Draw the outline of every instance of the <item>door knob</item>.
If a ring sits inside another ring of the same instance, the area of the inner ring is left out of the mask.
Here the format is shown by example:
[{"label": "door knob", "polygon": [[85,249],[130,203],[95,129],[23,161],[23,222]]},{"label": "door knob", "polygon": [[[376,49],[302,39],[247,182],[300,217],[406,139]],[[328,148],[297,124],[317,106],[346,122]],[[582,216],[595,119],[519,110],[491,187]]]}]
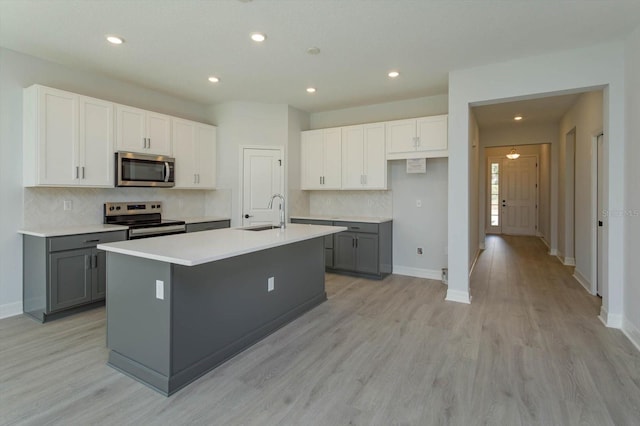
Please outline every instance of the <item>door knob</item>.
[{"label": "door knob", "polygon": [[245,213],[244,218],[248,219],[249,218],[254,216],[247,214],[246,214]]}]

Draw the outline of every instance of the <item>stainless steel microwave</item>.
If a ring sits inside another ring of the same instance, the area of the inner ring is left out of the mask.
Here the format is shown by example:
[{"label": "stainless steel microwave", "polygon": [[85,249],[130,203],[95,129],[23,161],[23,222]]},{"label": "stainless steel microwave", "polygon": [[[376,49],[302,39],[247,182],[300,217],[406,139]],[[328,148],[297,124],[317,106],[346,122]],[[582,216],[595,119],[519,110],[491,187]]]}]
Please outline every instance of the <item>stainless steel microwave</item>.
[{"label": "stainless steel microwave", "polygon": [[175,159],[171,157],[127,152],[116,152],[116,186],[121,187],[173,187],[175,184]]}]

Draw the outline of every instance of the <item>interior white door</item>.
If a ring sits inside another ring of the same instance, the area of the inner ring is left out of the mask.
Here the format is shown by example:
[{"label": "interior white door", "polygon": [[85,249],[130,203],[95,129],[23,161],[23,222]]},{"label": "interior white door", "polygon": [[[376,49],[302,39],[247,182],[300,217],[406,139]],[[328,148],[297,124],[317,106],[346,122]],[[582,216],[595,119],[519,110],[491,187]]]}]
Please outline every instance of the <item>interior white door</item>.
[{"label": "interior white door", "polygon": [[537,226],[536,204],[537,200],[537,158],[533,156],[522,156],[515,160],[503,159],[502,188],[502,232],[506,234],[519,235],[535,235]]},{"label": "interior white door", "polygon": [[243,191],[242,220],[243,226],[258,224],[278,224],[280,201],[276,198],[271,209],[267,207],[273,194],[279,193],[284,195],[283,149],[276,147],[274,148],[243,148]]},{"label": "interior white door", "polygon": [[597,255],[596,294],[601,295],[601,292],[603,284],[603,227],[604,223],[603,210],[604,189],[603,180],[603,136],[602,134],[597,137],[597,218],[598,222],[597,231]]}]

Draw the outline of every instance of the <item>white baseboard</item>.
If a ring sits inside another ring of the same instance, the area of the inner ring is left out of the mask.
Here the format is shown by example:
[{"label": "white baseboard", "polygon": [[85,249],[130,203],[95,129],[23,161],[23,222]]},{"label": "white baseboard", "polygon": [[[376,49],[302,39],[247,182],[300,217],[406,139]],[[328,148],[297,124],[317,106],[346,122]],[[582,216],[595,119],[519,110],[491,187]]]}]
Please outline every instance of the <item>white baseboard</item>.
[{"label": "white baseboard", "polygon": [[640,330],[633,324],[624,317],[622,327],[622,331],[629,339],[640,352]]},{"label": "white baseboard", "polygon": [[21,301],[20,302],[16,302],[0,305],[0,319],[9,317],[19,315],[23,313],[23,305]]},{"label": "white baseboard", "polygon": [[622,329],[622,315],[609,314],[607,310],[604,306],[601,306],[601,310],[599,318],[607,328],[613,328]]},{"label": "white baseboard", "polygon": [[402,266],[398,265],[393,265],[393,274],[409,276],[429,279],[441,281],[442,277],[442,271],[438,270],[426,269]]},{"label": "white baseboard", "polygon": [[565,258],[561,259],[562,263],[566,266],[575,266],[576,264],[575,262],[575,258],[569,257],[563,257]]},{"label": "white baseboard", "polygon": [[559,256],[559,253],[557,249],[555,248],[550,248],[548,254],[552,256]]},{"label": "white baseboard", "polygon": [[464,291],[448,289],[446,295],[445,300],[459,303],[470,304],[471,302],[471,297],[468,291]]},{"label": "white baseboard", "polygon": [[586,289],[588,293],[593,295],[591,287],[591,284],[588,279],[585,278],[577,268],[574,269],[573,277]]},{"label": "white baseboard", "polygon": [[483,241],[479,243],[479,250],[485,250],[486,247],[485,242],[486,241]]}]

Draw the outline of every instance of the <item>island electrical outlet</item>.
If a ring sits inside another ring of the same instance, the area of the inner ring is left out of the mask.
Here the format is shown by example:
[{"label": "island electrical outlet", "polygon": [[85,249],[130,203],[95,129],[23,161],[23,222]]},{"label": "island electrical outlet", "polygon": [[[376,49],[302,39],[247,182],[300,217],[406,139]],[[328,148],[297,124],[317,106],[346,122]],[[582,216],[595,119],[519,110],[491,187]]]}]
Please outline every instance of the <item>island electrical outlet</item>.
[{"label": "island electrical outlet", "polygon": [[269,277],[268,280],[268,284],[267,289],[268,287],[268,292],[270,292],[274,290],[274,277]]}]

